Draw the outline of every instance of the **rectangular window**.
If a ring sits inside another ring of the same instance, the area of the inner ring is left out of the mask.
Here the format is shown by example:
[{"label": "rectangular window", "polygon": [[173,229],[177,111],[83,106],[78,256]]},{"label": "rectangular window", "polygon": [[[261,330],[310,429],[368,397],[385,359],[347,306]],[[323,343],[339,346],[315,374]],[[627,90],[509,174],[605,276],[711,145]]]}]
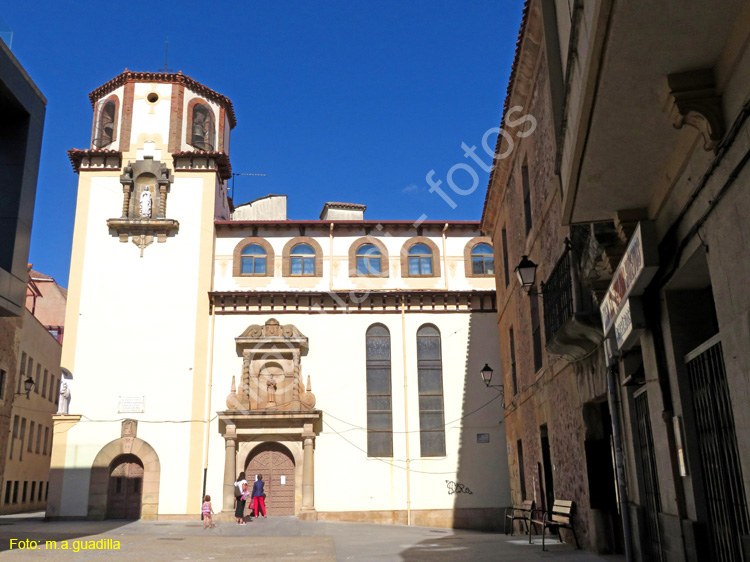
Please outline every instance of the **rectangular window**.
[{"label": "rectangular window", "polygon": [[36,376],[34,382],[34,392],[38,394],[39,394],[40,381],[41,377],[41,365],[37,363],[36,370]]},{"label": "rectangular window", "polygon": [[421,327],[417,333],[418,384],[420,419],[420,444],[422,457],[436,457],[445,456],[445,438],[441,346],[440,333],[436,327],[428,324]]},{"label": "rectangular window", "polygon": [[542,338],[540,316],[538,297],[536,294],[529,295],[533,346],[534,372],[538,372],[542,367],[543,363]]},{"label": "rectangular window", "polygon": [[12,486],[12,482],[10,481],[6,481],[5,495],[4,500],[4,504],[9,504],[11,500]]},{"label": "rectangular window", "polygon": [[26,503],[27,499],[28,483],[28,481],[24,481],[23,484],[22,499],[21,503]]},{"label": "rectangular window", "polygon": [[[31,377],[33,373],[33,358],[29,356],[28,359],[27,364],[27,368],[26,377]],[[23,383],[25,382],[25,378],[24,381],[21,381],[21,389],[23,389]]]},{"label": "rectangular window", "polygon": [[18,501],[19,481],[14,481],[13,484],[13,503],[17,505]]},{"label": "rectangular window", "polygon": [[38,501],[42,501],[43,497],[43,482],[41,481],[39,482],[38,495]]},{"label": "rectangular window", "polygon": [[62,378],[58,379],[57,377],[53,377],[54,382],[55,380],[54,393],[54,403],[57,404],[59,403],[60,383],[61,379]]},{"label": "rectangular window", "polygon": [[36,447],[35,451],[37,454],[41,452],[41,448],[42,426],[40,425],[39,424],[36,439]]},{"label": "rectangular window", "polygon": [[532,228],[532,212],[530,186],[529,173],[527,165],[523,165],[521,169],[523,193],[525,227],[525,234],[528,235]]},{"label": "rectangular window", "polygon": [[32,452],[32,447],[33,437],[35,426],[35,422],[31,420],[30,425],[30,437],[31,437],[28,441],[28,445],[27,450],[28,452]]},{"label": "rectangular window", "polygon": [[15,442],[18,437],[19,429],[19,416],[15,415],[14,417],[12,433],[10,441],[9,450],[9,459],[13,459],[13,451]]},{"label": "rectangular window", "polygon": [[44,498],[45,502],[48,498],[49,484],[48,480],[45,484],[45,493]]},{"label": "rectangular window", "polygon": [[514,336],[514,331],[512,327],[509,330],[509,341],[510,351],[511,367],[511,371],[513,390],[513,394],[514,396],[518,394],[517,374],[516,361],[515,345]]},{"label": "rectangular window", "polygon": [[31,484],[30,498],[30,502],[34,502],[36,498],[36,481],[32,481]]},{"label": "rectangular window", "polygon": [[25,377],[27,365],[27,356],[25,352],[22,352],[17,388],[17,393],[20,393],[23,386],[23,381]]},{"label": "rectangular window", "polygon": [[48,399],[51,403],[53,401],[57,402],[56,395],[58,388],[57,390],[56,383],[56,378],[54,374],[51,374],[50,379],[50,388],[49,392]]},{"label": "rectangular window", "polygon": [[518,458],[519,480],[522,501],[525,501],[527,498],[526,492],[525,477],[524,465],[523,452],[522,441],[520,438],[517,442],[517,454]]},{"label": "rectangular window", "polygon": [[47,385],[49,372],[46,368],[44,371],[42,383],[42,389],[41,396],[46,399]]},{"label": "rectangular window", "polygon": [[508,287],[510,278],[509,275],[509,261],[507,239],[507,232],[504,227],[502,230],[502,246],[503,258],[504,276],[505,286]]},{"label": "rectangular window", "polygon": [[[21,419],[20,434],[19,460],[23,461],[23,452],[24,442],[26,431],[26,419],[22,417]],[[31,439],[31,436],[28,437]]]},{"label": "rectangular window", "polygon": [[367,456],[372,457],[393,457],[393,449],[391,373],[390,333],[386,327],[380,324],[375,324],[368,329],[366,335],[366,376],[367,398],[367,435],[368,441]]},{"label": "rectangular window", "polygon": [[46,456],[49,450],[51,454],[51,445],[49,442],[49,427],[45,427],[44,430],[44,445],[43,454]]},{"label": "rectangular window", "polygon": [[0,399],[5,399],[6,390],[6,386],[7,372],[4,370],[0,369]]}]

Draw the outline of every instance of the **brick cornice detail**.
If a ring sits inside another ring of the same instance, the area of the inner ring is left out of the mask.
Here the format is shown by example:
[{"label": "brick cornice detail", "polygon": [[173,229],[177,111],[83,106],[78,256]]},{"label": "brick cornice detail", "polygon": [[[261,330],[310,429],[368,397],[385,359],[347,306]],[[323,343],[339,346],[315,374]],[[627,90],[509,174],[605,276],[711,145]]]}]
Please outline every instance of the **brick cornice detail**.
[{"label": "brick cornice detail", "polygon": [[126,69],[124,72],[104,84],[90,93],[89,98],[93,107],[99,99],[122,85],[127,85],[136,82],[152,82],[181,84],[199,95],[215,102],[227,110],[232,129],[236,126],[236,118],[231,100],[225,96],[207,87],[188,76],[181,73],[135,72]]},{"label": "brick cornice detail", "polygon": [[412,291],[371,291],[363,295],[347,291],[318,292],[282,291],[244,291],[210,292],[209,297],[216,314],[256,314],[309,312],[342,313],[400,313],[403,306],[407,312],[438,313],[497,312],[495,290],[455,291],[424,290]]}]

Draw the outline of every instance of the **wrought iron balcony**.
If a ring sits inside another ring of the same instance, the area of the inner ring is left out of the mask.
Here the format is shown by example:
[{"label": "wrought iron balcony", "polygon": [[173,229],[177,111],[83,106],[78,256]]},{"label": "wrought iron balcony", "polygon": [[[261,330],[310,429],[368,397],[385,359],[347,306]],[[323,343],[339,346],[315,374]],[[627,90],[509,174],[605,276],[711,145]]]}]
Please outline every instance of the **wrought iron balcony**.
[{"label": "wrought iron balcony", "polygon": [[577,271],[577,256],[567,239],[565,249],[542,288],[544,299],[544,316],[546,340],[546,347],[549,352],[564,356],[569,361],[579,359],[591,352],[599,345],[603,337],[600,325],[597,307],[595,305],[592,294],[580,284]]}]

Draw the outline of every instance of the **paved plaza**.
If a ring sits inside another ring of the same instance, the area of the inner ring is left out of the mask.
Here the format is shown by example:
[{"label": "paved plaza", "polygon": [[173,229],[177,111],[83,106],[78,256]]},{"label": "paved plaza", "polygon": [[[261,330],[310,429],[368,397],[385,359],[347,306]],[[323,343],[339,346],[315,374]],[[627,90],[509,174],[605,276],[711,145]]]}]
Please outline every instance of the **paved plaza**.
[{"label": "paved plaza", "polygon": [[[134,560],[165,561],[188,560],[236,560],[250,557],[256,560],[312,562],[351,561],[426,561],[433,562],[466,561],[477,562],[492,561],[553,560],[557,562],[585,562],[620,561],[618,557],[601,558],[585,551],[577,551],[570,546],[551,540],[549,551],[543,553],[540,544],[529,545],[527,537],[447,529],[334,522],[316,522],[300,521],[294,517],[276,517],[252,521],[243,527],[231,522],[219,522],[214,529],[203,529],[200,521],[120,522],[114,521],[92,522],[45,522],[40,515],[23,517],[0,517],[0,558],[11,560]],[[39,547],[35,549],[10,548],[10,539],[38,541]],[[57,549],[47,545],[46,541],[56,541]],[[67,541],[68,550],[64,550],[63,541]],[[85,549],[93,542],[95,549]],[[119,542],[119,549],[114,549],[115,541]]]}]

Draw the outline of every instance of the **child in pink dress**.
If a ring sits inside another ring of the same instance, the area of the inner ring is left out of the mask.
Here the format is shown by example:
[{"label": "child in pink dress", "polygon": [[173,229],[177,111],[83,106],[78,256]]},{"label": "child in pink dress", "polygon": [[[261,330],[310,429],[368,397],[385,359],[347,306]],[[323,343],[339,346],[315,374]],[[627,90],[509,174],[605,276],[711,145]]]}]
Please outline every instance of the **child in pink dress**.
[{"label": "child in pink dress", "polygon": [[215,527],[212,522],[212,514],[214,513],[212,508],[210,495],[206,495],[202,506],[203,526],[204,530],[206,527],[206,523],[208,520],[209,528]]}]

